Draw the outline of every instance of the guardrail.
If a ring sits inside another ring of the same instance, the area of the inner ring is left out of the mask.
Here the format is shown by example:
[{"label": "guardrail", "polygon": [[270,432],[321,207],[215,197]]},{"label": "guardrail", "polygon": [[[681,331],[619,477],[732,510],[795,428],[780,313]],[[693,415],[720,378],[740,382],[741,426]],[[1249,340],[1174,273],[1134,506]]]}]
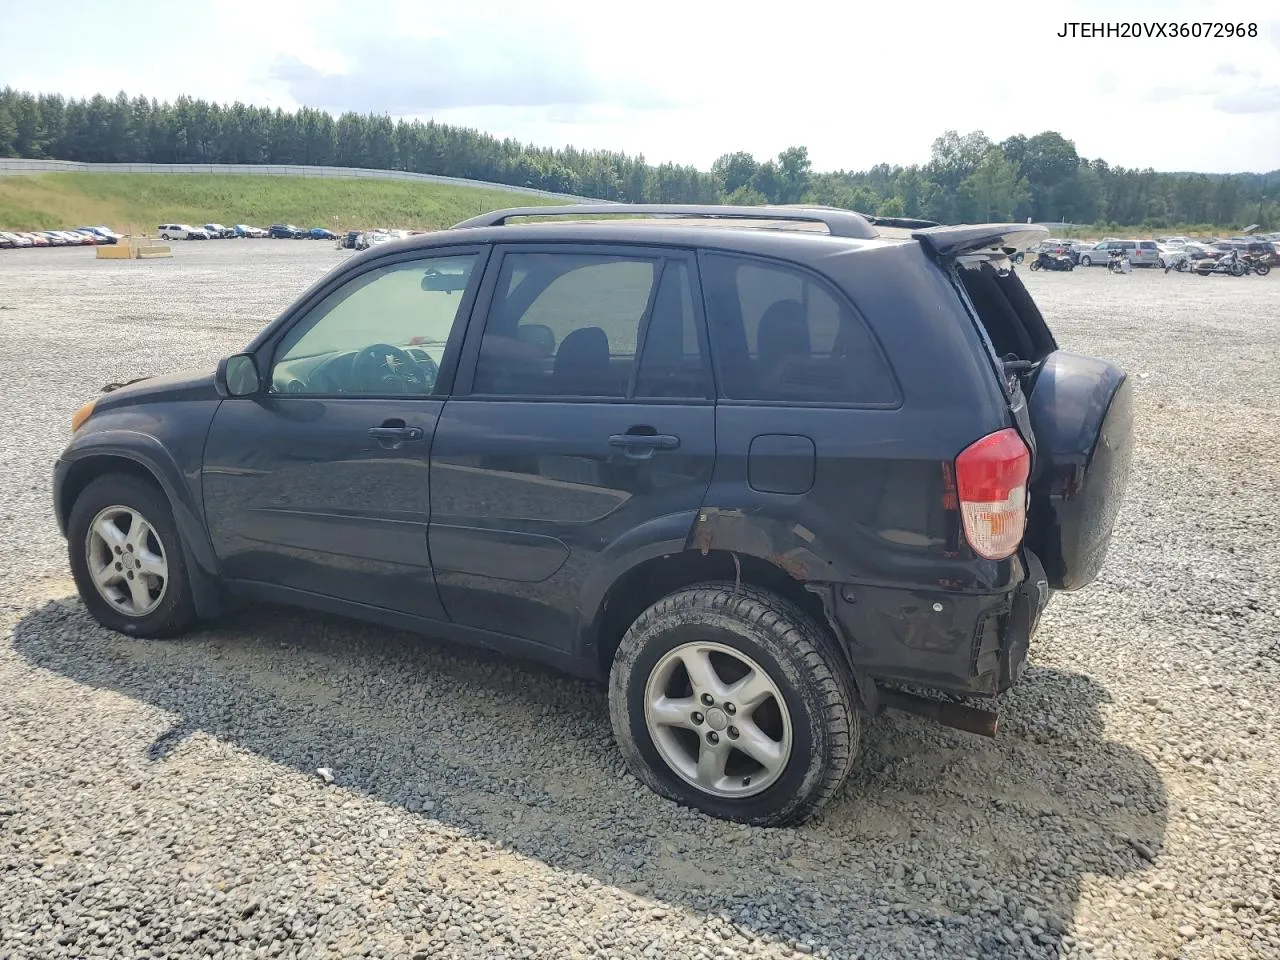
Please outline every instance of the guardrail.
[{"label": "guardrail", "polygon": [[433,183],[505,191],[577,202],[615,202],[494,182],[401,171],[351,167],[316,166],[293,164],[172,164],[138,163],[98,163],[41,159],[22,159],[0,158],[0,177],[66,172],[145,174],[198,174],[276,176],[298,176],[320,178],[377,179]]}]

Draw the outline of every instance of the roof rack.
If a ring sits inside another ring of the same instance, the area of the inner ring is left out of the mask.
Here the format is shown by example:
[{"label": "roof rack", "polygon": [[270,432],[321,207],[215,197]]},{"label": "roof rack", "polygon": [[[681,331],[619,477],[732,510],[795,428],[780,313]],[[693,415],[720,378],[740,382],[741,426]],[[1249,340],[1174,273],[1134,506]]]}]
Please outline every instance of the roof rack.
[{"label": "roof rack", "polygon": [[539,217],[596,215],[619,216],[644,215],[656,217],[792,221],[824,224],[832,236],[861,239],[873,239],[878,235],[867,218],[851,211],[825,207],[795,207],[772,205],[750,206],[675,204],[598,203],[555,206],[516,207],[493,211],[455,224],[454,229],[505,225],[509,219],[520,217]]}]

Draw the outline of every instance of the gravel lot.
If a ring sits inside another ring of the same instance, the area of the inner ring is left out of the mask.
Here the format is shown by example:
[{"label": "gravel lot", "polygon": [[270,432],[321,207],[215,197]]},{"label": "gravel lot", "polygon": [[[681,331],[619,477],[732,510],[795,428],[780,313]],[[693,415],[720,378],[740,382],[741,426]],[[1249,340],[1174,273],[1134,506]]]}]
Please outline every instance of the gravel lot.
[{"label": "gravel lot", "polygon": [[1139,381],[1139,443],[1130,490],[1102,580],[1084,593],[1054,599],[1024,682],[1004,700],[1001,736],[991,743],[905,716],[884,716],[867,731],[861,768],[821,819],[794,831],[739,828],[673,807],[625,776],[611,739],[602,690],[555,674],[409,636],[288,610],[252,609],[182,642],[137,642],[96,629],[74,600],[49,502],[51,463],[66,440],[69,414],[104,382],[185,367],[211,367],[344,255],[327,242],[228,241],[177,245],[171,261],[97,262],[89,250],[0,252],[0,323],[11,354],[0,404],[0,510],[11,535],[0,562],[5,640],[0,641],[0,958],[261,956],[492,957],[1060,957],[1280,958],[1280,742],[1275,695],[1280,688],[1280,380],[1280,279],[1192,278],[1163,272],[1024,274],[1065,347],[1118,359]]}]

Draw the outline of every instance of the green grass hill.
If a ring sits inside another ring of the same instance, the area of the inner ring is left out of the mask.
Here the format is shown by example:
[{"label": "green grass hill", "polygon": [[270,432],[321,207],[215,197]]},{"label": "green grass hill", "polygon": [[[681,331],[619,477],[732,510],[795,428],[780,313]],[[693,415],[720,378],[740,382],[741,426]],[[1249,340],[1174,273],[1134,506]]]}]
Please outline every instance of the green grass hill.
[{"label": "green grass hill", "polygon": [[438,229],[491,209],[561,202],[549,198],[510,191],[408,181],[268,176],[55,173],[0,178],[0,230],[60,229],[84,225],[106,225],[122,233],[154,233],[157,225],[164,222],[268,225],[287,222],[302,227],[322,226],[334,230],[380,227],[407,229]]}]

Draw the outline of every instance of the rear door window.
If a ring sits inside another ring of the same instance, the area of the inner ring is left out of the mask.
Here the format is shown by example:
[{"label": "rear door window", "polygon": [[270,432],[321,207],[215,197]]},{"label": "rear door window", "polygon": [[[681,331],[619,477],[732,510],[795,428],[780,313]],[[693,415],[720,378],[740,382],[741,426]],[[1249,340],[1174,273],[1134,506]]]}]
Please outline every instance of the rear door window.
[{"label": "rear door window", "polygon": [[701,257],[702,278],[714,360],[719,371],[721,393],[726,399],[826,404],[891,405],[898,401],[897,386],[883,352],[863,321],[831,285],[810,273],[780,262],[709,252]]},{"label": "rear door window", "polygon": [[512,252],[504,256],[477,361],[472,393],[494,396],[623,398],[632,397],[707,398],[711,395],[711,377],[700,340],[688,265],[682,259],[602,254]]}]

